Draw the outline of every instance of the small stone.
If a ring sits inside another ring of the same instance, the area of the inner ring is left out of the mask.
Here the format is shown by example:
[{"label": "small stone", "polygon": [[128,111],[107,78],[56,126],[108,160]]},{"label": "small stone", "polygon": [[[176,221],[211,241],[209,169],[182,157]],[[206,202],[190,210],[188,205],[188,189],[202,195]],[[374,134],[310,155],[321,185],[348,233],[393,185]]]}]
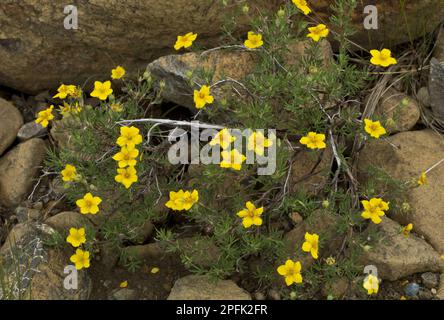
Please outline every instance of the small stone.
[{"label": "small stone", "polygon": [[0,157],[4,152],[14,141],[20,128],[23,124],[23,118],[19,110],[11,103],[1,98],[0,99]]},{"label": "small stone", "polygon": [[45,136],[47,133],[47,128],[45,128],[39,124],[38,124],[34,121],[25,124],[21,127],[17,135],[17,138],[22,142],[28,140],[32,138],[41,137]]},{"label": "small stone", "polygon": [[429,289],[435,288],[438,287],[439,283],[439,275],[431,272],[426,272],[421,275],[422,282],[425,287]]},{"label": "small stone", "polygon": [[119,289],[113,292],[112,295],[111,299],[116,300],[135,300],[137,297],[137,291],[132,289],[124,288],[123,289]]},{"label": "small stone", "polygon": [[281,300],[281,297],[278,291],[274,289],[270,289],[268,292],[268,297],[273,300]]},{"label": "small stone", "polygon": [[432,294],[435,295],[437,294],[437,290],[434,288],[432,288],[431,291]]},{"label": "small stone", "polygon": [[410,297],[414,297],[418,295],[420,288],[420,286],[416,283],[412,282],[414,283],[410,283],[405,287],[405,291],[406,295]]},{"label": "small stone", "polygon": [[431,106],[430,99],[430,95],[427,87],[423,87],[419,89],[416,96],[419,102],[423,104],[425,107],[429,107]]},{"label": "small stone", "polygon": [[261,292],[255,292],[254,295],[254,299],[257,300],[262,300],[260,301],[266,300],[266,296]]},{"label": "small stone", "polygon": [[290,217],[292,221],[295,225],[301,223],[303,220],[302,216],[297,212],[292,212],[294,213],[291,213]]},{"label": "small stone", "polygon": [[216,282],[206,276],[191,275],[178,279],[175,283],[167,300],[251,300],[250,294],[238,286],[231,280],[219,280]]}]

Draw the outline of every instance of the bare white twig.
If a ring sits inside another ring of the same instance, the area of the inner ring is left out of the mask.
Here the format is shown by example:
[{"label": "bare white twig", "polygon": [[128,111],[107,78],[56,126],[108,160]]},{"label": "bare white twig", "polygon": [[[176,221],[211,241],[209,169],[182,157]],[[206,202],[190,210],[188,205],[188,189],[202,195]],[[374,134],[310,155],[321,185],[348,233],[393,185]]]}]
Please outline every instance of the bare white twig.
[{"label": "bare white twig", "polygon": [[128,125],[134,123],[151,123],[168,125],[173,126],[184,126],[201,128],[206,129],[222,129],[225,127],[224,126],[202,123],[198,121],[184,121],[167,119],[145,118],[144,119],[124,120],[123,120],[116,122],[116,124],[123,125]]}]

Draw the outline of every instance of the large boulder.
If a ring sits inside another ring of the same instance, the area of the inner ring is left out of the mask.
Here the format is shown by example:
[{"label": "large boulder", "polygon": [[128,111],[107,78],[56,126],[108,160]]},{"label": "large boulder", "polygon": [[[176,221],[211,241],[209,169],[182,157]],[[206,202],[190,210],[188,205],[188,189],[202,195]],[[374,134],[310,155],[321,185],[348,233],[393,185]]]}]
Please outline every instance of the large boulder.
[{"label": "large boulder", "polygon": [[0,205],[7,207],[17,206],[26,196],[35,182],[34,179],[39,171],[42,163],[46,154],[46,146],[44,141],[37,138],[35,138],[20,144],[3,156],[0,160]]},{"label": "large boulder", "polygon": [[21,114],[18,109],[14,107],[14,105],[4,99],[0,98],[0,157],[6,149],[13,143],[16,138],[17,134],[19,130],[23,124],[23,119]]},{"label": "large boulder", "polygon": [[72,263],[68,260],[73,250],[57,250],[46,248],[44,245],[45,240],[52,236],[55,232],[49,225],[34,222],[26,222],[28,223],[17,224],[11,231],[4,245],[0,249],[0,268],[4,271],[3,286],[0,286],[0,299],[4,298],[13,299],[48,300],[77,300],[88,299],[92,289],[92,282],[85,270],[78,271],[78,285],[77,289],[66,289],[64,285],[65,279],[69,274],[65,274],[65,268]]},{"label": "large boulder", "polygon": [[[131,73],[144,68],[147,63],[160,56],[173,52],[173,46],[177,36],[192,31],[199,34],[199,45],[214,46],[220,44],[219,38],[222,33],[222,23],[234,15],[235,5],[223,6],[222,1],[195,0],[148,1],[132,0],[125,1],[109,0],[100,0],[76,2],[78,13],[78,30],[65,30],[63,23],[65,18],[64,9],[67,3],[48,1],[44,2],[32,0],[2,0],[0,4],[0,20],[2,24],[0,35],[0,61],[8,61],[0,65],[0,83],[30,93],[37,93],[43,89],[54,88],[62,82],[81,84],[92,75],[97,79],[109,78],[111,68],[118,64],[124,65]],[[410,40],[434,29],[442,20],[444,9],[441,0],[413,1],[406,3],[396,0],[387,0],[377,5],[379,10],[379,28],[375,30],[364,30],[363,22],[364,18],[363,5],[373,4],[374,0],[360,2],[351,19],[358,29],[354,40],[366,45],[372,40],[371,48],[381,47],[383,43],[386,47]],[[249,0],[250,13],[242,16],[237,25],[238,30],[242,35],[250,28],[247,23],[249,16],[268,8],[276,10],[288,1]],[[331,1],[323,0],[311,3],[315,12],[325,21],[331,16]]]},{"label": "large boulder", "polygon": [[[399,133],[384,140],[371,140],[362,151],[359,162],[361,181],[365,182],[368,166],[374,166],[382,169],[392,177],[405,182],[418,180],[421,173],[439,163],[444,157],[444,137],[434,131],[428,130],[404,132]],[[413,223],[415,232],[424,236],[429,243],[439,252],[444,253],[444,163],[441,163],[428,173],[428,184],[407,190],[407,196],[411,209],[408,214],[389,214],[391,218],[405,225]]]},{"label": "large boulder", "polygon": [[411,234],[407,237],[400,231],[402,228],[398,223],[388,218],[384,217],[380,225],[370,225],[370,229],[377,229],[381,237],[375,246],[364,252],[362,259],[363,264],[368,265],[376,265],[378,272],[378,277],[388,280],[394,281],[416,273],[431,271],[436,272],[441,270],[444,266],[444,261],[441,260],[440,256],[427,242],[413,234]]},{"label": "large boulder", "polygon": [[178,279],[175,283],[167,300],[251,300],[250,294],[245,291],[230,280],[220,280],[216,282],[206,276],[191,275]]}]

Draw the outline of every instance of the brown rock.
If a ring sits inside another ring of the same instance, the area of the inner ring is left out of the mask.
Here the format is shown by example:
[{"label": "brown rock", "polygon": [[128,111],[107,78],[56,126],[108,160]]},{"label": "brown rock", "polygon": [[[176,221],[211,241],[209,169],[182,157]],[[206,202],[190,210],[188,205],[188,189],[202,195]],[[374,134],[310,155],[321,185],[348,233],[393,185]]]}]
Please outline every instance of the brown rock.
[{"label": "brown rock", "polygon": [[350,284],[348,279],[343,277],[333,281],[332,283],[326,283],[322,289],[322,296],[327,297],[331,295],[335,298],[338,299],[342,298],[346,294]]},{"label": "brown rock", "polygon": [[378,277],[387,280],[394,281],[407,276],[417,273],[431,271],[433,272],[440,271],[444,264],[437,252],[425,241],[413,234],[406,238],[400,231],[402,227],[396,222],[384,216],[383,221],[378,225],[371,224],[370,228],[376,229],[381,235],[381,239],[370,250],[364,251],[362,259],[363,264],[368,265],[376,265],[378,272]]},{"label": "brown rock", "polygon": [[24,198],[30,190],[35,181],[33,180],[39,171],[39,167],[42,163],[46,154],[45,143],[43,140],[35,138],[27,141],[19,145],[10,151],[0,159],[0,205],[7,207],[11,207],[19,204]]},{"label": "brown rock", "polygon": [[[223,22],[234,15],[235,6],[223,6],[222,1],[192,0],[148,1],[131,0],[123,1],[98,0],[76,3],[79,19],[78,30],[67,30],[63,27],[65,3],[46,1],[24,0],[20,1],[4,0],[0,6],[0,21],[2,21],[2,32],[0,36],[0,60],[9,62],[0,65],[0,82],[16,89],[31,93],[37,93],[44,89],[55,88],[61,83],[81,84],[93,74],[99,79],[109,78],[110,70],[117,64],[123,64],[131,75],[144,68],[146,64],[158,57],[172,52],[177,35],[192,31],[199,34],[198,45],[213,46],[218,44]],[[377,30],[365,30],[363,24],[363,5],[374,4],[374,0],[359,2],[351,18],[358,31],[353,40],[372,48],[389,47],[419,37],[432,30],[441,22],[444,10],[440,0],[401,2],[397,0],[387,0],[377,4],[379,17],[379,25]],[[249,2],[250,12],[265,12],[268,7],[276,11],[283,1],[256,0]],[[330,0],[312,2],[312,7],[319,19],[326,21],[331,17]],[[236,24],[238,31],[243,34],[247,31],[248,16],[244,15]],[[23,29],[23,25],[33,26]]]},{"label": "brown rock", "polygon": [[21,114],[18,109],[14,107],[14,105],[4,99],[0,98],[0,157],[3,153],[14,141],[20,128],[23,124],[23,118]]},{"label": "brown rock", "polygon": [[[388,138],[389,143],[382,140],[371,140],[361,152],[359,163],[360,181],[364,183],[366,179],[366,173],[369,165],[379,167],[396,179],[403,181],[417,180],[421,173],[434,165],[444,158],[444,141],[442,136],[431,130],[421,130],[423,131],[405,132],[397,134]],[[439,252],[444,252],[444,210],[444,200],[443,196],[444,184],[444,163],[443,163],[428,173],[428,184],[408,191],[407,197],[411,208],[410,214],[388,215],[403,225],[414,223],[414,232],[421,234]]]},{"label": "brown rock", "polygon": [[167,300],[251,300],[250,294],[245,291],[230,280],[220,280],[216,282],[205,276],[191,275],[178,279],[175,283]]},{"label": "brown rock", "polygon": [[301,190],[305,191],[308,195],[315,195],[325,187],[325,185],[328,181],[328,177],[333,159],[333,155],[329,147],[321,153],[303,150],[296,155],[292,166],[290,179],[291,187],[290,192],[295,193]]},{"label": "brown rock", "polygon": [[57,231],[63,235],[68,234],[70,228],[92,228],[90,221],[83,215],[78,212],[61,212],[47,219],[45,223],[57,230]]},{"label": "brown rock", "polygon": [[394,133],[408,131],[414,127],[420,117],[420,110],[417,101],[403,93],[397,91],[393,89],[389,89],[382,97],[379,104],[376,109],[375,113],[384,117],[388,120],[386,126],[387,131],[390,133]]}]

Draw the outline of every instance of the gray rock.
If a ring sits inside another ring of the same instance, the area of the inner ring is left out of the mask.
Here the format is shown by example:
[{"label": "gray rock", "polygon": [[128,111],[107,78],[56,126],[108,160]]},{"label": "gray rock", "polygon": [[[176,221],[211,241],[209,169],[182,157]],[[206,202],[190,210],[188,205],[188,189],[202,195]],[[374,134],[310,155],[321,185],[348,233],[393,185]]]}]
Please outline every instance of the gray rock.
[{"label": "gray rock", "polygon": [[430,100],[430,96],[429,92],[428,87],[421,87],[418,91],[416,96],[419,102],[421,103],[426,107],[430,107],[431,105]]},{"label": "gray rock", "polygon": [[438,287],[439,283],[439,274],[430,272],[426,272],[421,275],[422,282],[425,287],[429,289],[436,288]]},{"label": "gray rock", "polygon": [[35,121],[34,121],[26,123],[22,126],[18,132],[17,137],[21,142],[28,140],[32,138],[41,137],[45,136],[47,133],[47,128],[45,128],[39,124],[35,123]]},{"label": "gray rock", "polygon": [[137,297],[137,291],[132,289],[127,288],[123,288],[117,290],[112,293],[111,298],[113,300],[135,300]]},{"label": "gray rock", "polygon": [[434,58],[432,58],[430,66],[429,88],[430,98],[430,102],[432,110],[434,115],[440,122],[444,124],[444,66],[439,61]]},{"label": "gray rock", "polygon": [[377,225],[372,224],[368,227],[380,233],[382,239],[369,250],[364,251],[362,261],[363,265],[375,265],[378,270],[378,275],[381,279],[393,281],[403,278],[416,273],[431,271],[436,272],[440,270],[444,266],[439,254],[424,240],[411,233],[409,237],[405,237],[400,231],[402,227],[396,222],[384,216],[381,223]]},{"label": "gray rock", "polygon": [[20,128],[23,124],[23,118],[19,110],[12,104],[4,99],[0,98],[0,157],[4,152],[14,141]]},{"label": "gray rock", "polygon": [[0,160],[0,205],[7,207],[17,206],[26,196],[35,182],[34,179],[38,172],[46,154],[45,141],[35,138],[20,144],[3,156]]},{"label": "gray rock", "polygon": [[216,282],[206,276],[191,275],[178,279],[175,283],[167,300],[251,300],[251,295],[230,280],[220,280]]}]

